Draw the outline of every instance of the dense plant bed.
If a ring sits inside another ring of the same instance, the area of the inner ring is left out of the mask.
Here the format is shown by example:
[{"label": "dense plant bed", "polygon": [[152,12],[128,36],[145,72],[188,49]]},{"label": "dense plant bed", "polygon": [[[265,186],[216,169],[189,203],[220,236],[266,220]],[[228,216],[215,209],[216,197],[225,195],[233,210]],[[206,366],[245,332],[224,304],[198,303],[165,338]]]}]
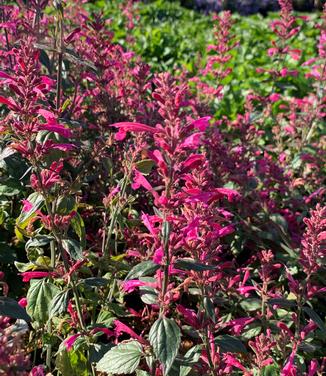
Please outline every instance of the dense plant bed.
[{"label": "dense plant bed", "polygon": [[[180,0],[181,4],[188,7],[207,12],[211,12],[213,11],[218,12],[224,10],[229,10],[238,12],[243,15],[254,14],[258,12],[265,14],[270,11],[274,11],[279,9],[279,4],[277,0],[208,0]],[[320,0],[293,0],[293,9],[301,11],[311,11],[317,9],[322,9],[322,5],[324,2]]]},{"label": "dense plant bed", "polygon": [[[0,199],[0,375],[52,375],[75,376],[129,374],[140,376],[233,375],[321,375],[325,373],[325,255],[326,251],[325,148],[326,12],[309,17],[294,15],[290,0],[279,0],[281,11],[265,28],[270,30],[262,43],[267,49],[251,68],[248,63],[253,45],[243,49],[243,38],[235,30],[239,18],[226,11],[200,23],[212,25],[211,39],[202,58],[198,58],[194,68],[181,65],[176,69],[158,72],[159,64],[152,69],[138,54],[137,29],[142,21],[142,6],[131,1],[116,1],[113,7],[102,3],[35,1],[1,5],[0,129],[1,133]],[[225,98],[232,89],[234,81],[243,88],[226,107]],[[239,79],[235,64],[252,73]]]}]

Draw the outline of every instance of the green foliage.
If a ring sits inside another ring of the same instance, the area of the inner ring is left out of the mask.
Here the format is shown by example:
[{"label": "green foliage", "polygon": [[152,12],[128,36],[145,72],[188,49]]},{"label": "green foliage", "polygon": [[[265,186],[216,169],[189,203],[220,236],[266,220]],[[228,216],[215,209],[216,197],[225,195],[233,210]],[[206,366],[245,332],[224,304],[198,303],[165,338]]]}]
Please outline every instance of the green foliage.
[{"label": "green foliage", "polygon": [[[136,14],[140,15],[133,30],[126,29],[123,17],[115,2],[107,2],[100,0],[89,6],[95,11],[103,10],[105,16],[111,18],[112,22],[111,27],[115,34],[115,40],[124,46],[128,46],[126,36],[131,34],[135,41],[131,48],[148,63],[154,71],[160,71],[169,70],[176,74],[187,72],[191,77],[195,76],[204,65],[207,57],[206,46],[213,43],[213,22],[211,17],[182,7],[178,3],[161,0],[138,4]],[[213,104],[216,116],[227,115],[232,118],[243,111],[244,98],[249,90],[256,90],[264,94],[270,92],[273,86],[272,82],[266,80],[262,74],[258,75],[256,69],[263,66],[268,69],[273,67],[267,52],[274,37],[270,25],[271,21],[276,18],[277,14],[271,13],[267,18],[259,14],[243,18],[235,13],[234,18],[233,34],[240,45],[232,51],[233,58],[227,66],[232,69],[232,74],[224,80],[225,94],[221,102]],[[313,26],[318,14],[310,14],[311,22],[301,21],[302,30],[293,42],[293,48],[302,48],[302,42],[305,46],[300,62],[304,62],[314,55],[316,38],[319,31]],[[293,79],[292,85],[287,88],[289,94],[295,94],[301,97],[309,90],[303,76],[299,76]],[[289,61],[290,66],[295,66],[296,62]]]},{"label": "green foliage", "polygon": [[27,307],[27,311],[32,318],[40,324],[45,324],[49,317],[50,304],[53,299],[59,292],[59,288],[44,279],[38,280],[31,280],[31,285],[28,291],[27,296],[27,300],[28,304]]},{"label": "green foliage", "polygon": [[181,338],[181,334],[179,328],[173,319],[169,319],[165,317],[160,317],[153,325],[150,330],[149,335],[149,341],[153,348],[155,355],[159,361],[163,364],[164,368],[164,375],[167,375],[177,355],[180,344]]},{"label": "green foliage", "polygon": [[131,341],[126,343],[122,343],[110,349],[98,363],[96,367],[98,371],[103,372],[115,374],[130,374],[134,372],[137,368],[140,362],[142,354],[142,346],[136,341]]}]

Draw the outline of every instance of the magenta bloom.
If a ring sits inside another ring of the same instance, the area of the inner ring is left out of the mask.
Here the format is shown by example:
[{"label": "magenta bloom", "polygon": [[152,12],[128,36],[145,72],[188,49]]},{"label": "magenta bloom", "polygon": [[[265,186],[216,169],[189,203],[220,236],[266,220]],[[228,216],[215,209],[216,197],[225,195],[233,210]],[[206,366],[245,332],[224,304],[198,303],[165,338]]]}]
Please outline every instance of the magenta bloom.
[{"label": "magenta bloom", "polygon": [[33,271],[29,272],[25,272],[21,273],[21,274],[23,278],[23,282],[28,282],[32,279],[37,279],[46,277],[51,275],[51,273],[50,272],[40,271]]},{"label": "magenta bloom", "polygon": [[297,369],[294,363],[295,356],[296,352],[296,348],[294,348],[285,366],[282,371],[281,376],[296,376],[297,374]]},{"label": "magenta bloom", "polygon": [[160,131],[159,130],[150,126],[141,123],[125,122],[118,122],[120,123],[115,123],[110,125],[119,129],[119,132],[115,135],[116,140],[121,141],[126,137],[126,132],[129,131],[135,133],[143,132],[147,132],[153,134],[154,134]]},{"label": "magenta bloom", "polygon": [[67,350],[70,351],[72,349],[73,345],[76,340],[81,334],[77,334],[73,335],[69,337],[66,340],[65,339],[63,343]]},{"label": "magenta bloom", "polygon": [[26,307],[28,303],[26,298],[21,298],[18,302],[18,304],[22,307]]},{"label": "magenta bloom", "polygon": [[34,366],[29,375],[32,376],[45,376],[45,371],[44,366],[40,365],[41,366]]},{"label": "magenta bloom", "polygon": [[129,293],[133,291],[138,287],[146,285],[144,284],[146,283],[139,280],[127,280],[122,283],[122,287],[125,292]]}]

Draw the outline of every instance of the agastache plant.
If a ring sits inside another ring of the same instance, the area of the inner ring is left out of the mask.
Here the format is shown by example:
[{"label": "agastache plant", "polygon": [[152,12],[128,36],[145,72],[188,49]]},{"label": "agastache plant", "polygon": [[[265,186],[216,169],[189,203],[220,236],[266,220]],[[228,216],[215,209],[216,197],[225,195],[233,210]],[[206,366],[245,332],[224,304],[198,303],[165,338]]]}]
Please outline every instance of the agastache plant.
[{"label": "agastache plant", "polygon": [[323,350],[325,343],[324,303],[325,207],[322,201],[326,191],[323,185],[325,148],[322,127],[325,116],[325,10],[317,24],[315,56],[305,62],[305,46],[292,47],[296,38],[304,34],[308,20],[294,14],[290,0],[280,0],[280,15],[270,24],[274,34],[257,75],[262,84],[242,92],[242,113],[217,116],[215,112],[226,94],[225,83],[233,80],[232,59],[238,52],[238,37],[234,31],[236,19],[229,11],[215,16],[214,38],[196,76],[187,82],[188,71],[175,78],[171,72],[156,72],[135,53],[137,28],[143,12],[136,13],[132,0],[119,2],[122,23],[129,29],[126,43],[117,43],[120,37],[112,32],[115,19],[107,20],[107,13],[88,13],[94,7],[84,1],[73,2],[19,1],[14,5],[1,4],[0,99],[1,164],[0,171],[0,316],[0,375],[106,375],[135,374],[139,376],[251,375],[323,375],[326,365]]}]

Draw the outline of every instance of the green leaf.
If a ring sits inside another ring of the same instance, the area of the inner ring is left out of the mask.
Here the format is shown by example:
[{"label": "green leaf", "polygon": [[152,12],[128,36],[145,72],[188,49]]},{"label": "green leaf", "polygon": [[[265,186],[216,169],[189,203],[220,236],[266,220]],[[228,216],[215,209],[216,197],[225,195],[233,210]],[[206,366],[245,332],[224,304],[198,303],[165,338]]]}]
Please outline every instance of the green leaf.
[{"label": "green leaf", "polygon": [[25,249],[28,250],[31,248],[41,248],[48,244],[54,239],[52,236],[46,235],[38,235],[33,238],[29,239],[25,245]]},{"label": "green leaf", "polygon": [[92,363],[98,363],[101,358],[115,345],[111,344],[102,344],[94,343],[90,345],[89,354],[89,361]]},{"label": "green leaf", "polygon": [[34,215],[34,213],[42,207],[44,203],[44,199],[42,195],[37,192],[33,192],[27,199],[32,205],[31,209],[26,212],[22,211],[17,221],[17,225],[23,228],[27,224],[29,219]]},{"label": "green leaf", "polygon": [[85,225],[83,219],[79,213],[77,212],[75,216],[73,217],[71,221],[71,225],[77,235],[78,236],[82,247],[85,247],[86,243],[86,234]]},{"label": "green leaf", "polygon": [[33,270],[35,268],[35,264],[34,264],[31,262],[27,263],[23,263],[16,261],[15,260],[14,264],[18,271],[21,272],[25,272],[31,270]]},{"label": "green leaf", "polygon": [[61,241],[66,252],[70,255],[72,259],[77,260],[81,260],[83,259],[82,248],[79,242],[73,239],[65,239]]},{"label": "green leaf", "polygon": [[0,185],[0,196],[14,196],[19,194],[20,193],[20,189],[19,185],[17,188],[17,184],[8,183],[4,185]]},{"label": "green leaf", "polygon": [[56,208],[56,213],[64,215],[68,215],[69,214],[74,210],[76,209],[76,203],[75,199],[71,196],[60,196],[57,201]]},{"label": "green leaf", "polygon": [[27,321],[25,322],[30,322],[31,320],[30,316],[27,314],[25,309],[18,304],[15,300],[8,297],[1,296],[0,299],[0,316],[4,316],[9,317],[16,319],[21,319]]},{"label": "green leaf", "polygon": [[216,337],[215,340],[216,345],[220,347],[220,351],[223,353],[229,352],[234,353],[247,353],[247,350],[243,343],[238,338],[228,335],[223,335]]},{"label": "green leaf", "polygon": [[262,376],[279,376],[280,374],[280,370],[278,366],[276,365],[269,365],[265,367],[264,367],[262,371]]},{"label": "green leaf", "polygon": [[88,369],[88,361],[86,357],[82,351],[73,349],[69,351],[65,350],[58,351],[56,358],[56,367],[60,372],[64,376],[89,376]]},{"label": "green leaf", "polygon": [[216,269],[216,266],[212,265],[208,265],[196,262],[195,260],[188,258],[185,258],[176,260],[174,265],[176,269],[177,268],[184,270],[191,270],[199,272],[203,271],[214,270]]},{"label": "green leaf", "polygon": [[160,317],[153,325],[150,330],[149,335],[149,340],[151,345],[158,360],[163,364],[164,368],[164,375],[167,375],[177,355],[181,340],[181,334],[179,328],[173,319],[169,319],[165,317]]},{"label": "green leaf", "polygon": [[240,306],[246,311],[250,311],[248,312],[254,311],[260,309],[261,309],[261,304],[262,304],[260,299],[254,298],[249,298],[240,302]]},{"label": "green leaf", "polygon": [[149,260],[150,261],[145,261],[140,263],[136,265],[131,269],[126,277],[126,280],[135,279],[139,278],[139,277],[151,275],[155,273],[159,268],[160,266],[156,264]]},{"label": "green leaf", "polygon": [[85,285],[87,285],[93,287],[102,287],[108,285],[109,281],[108,279],[100,277],[89,277],[91,278],[87,278],[83,281]]},{"label": "green leaf", "polygon": [[136,162],[136,169],[144,175],[149,175],[152,169],[155,164],[155,163],[153,160],[149,159],[145,159],[138,162]]},{"label": "green leaf", "polygon": [[96,367],[98,371],[103,372],[115,374],[130,374],[134,372],[137,368],[140,362],[141,357],[143,353],[142,351],[142,347],[138,341],[134,340],[126,343],[121,343],[108,351],[98,363]]},{"label": "green leaf", "polygon": [[146,304],[157,304],[158,300],[157,301],[158,295],[158,294],[154,288],[153,287],[145,286],[140,286],[139,289],[140,297],[142,301]]},{"label": "green leaf", "polygon": [[136,370],[136,376],[149,376],[151,375],[147,372],[142,370]]},{"label": "green leaf", "polygon": [[212,301],[209,297],[204,297],[203,302],[203,304],[205,309],[205,313],[215,324],[216,320],[214,308],[214,305]]},{"label": "green leaf", "polygon": [[308,307],[303,307],[303,311],[315,322],[318,327],[323,333],[325,336],[326,334],[326,329],[325,325],[323,321],[317,313],[312,309]]},{"label": "green leaf", "polygon": [[182,365],[180,368],[180,376],[187,376],[192,369],[193,367],[191,366],[197,364],[201,354],[201,346],[199,345],[197,345],[188,350],[184,357],[184,360],[190,363],[189,365]]},{"label": "green leaf", "polygon": [[48,282],[44,279],[38,280],[31,280],[31,284],[27,294],[27,311],[30,316],[36,321],[42,324],[46,323],[49,317],[49,312],[50,304],[53,299],[60,291],[58,287],[53,284]]},{"label": "green leaf", "polygon": [[62,315],[63,314],[67,311],[69,298],[69,290],[64,290],[66,291],[61,291],[53,297],[53,298],[50,305],[49,312],[49,318]]}]

